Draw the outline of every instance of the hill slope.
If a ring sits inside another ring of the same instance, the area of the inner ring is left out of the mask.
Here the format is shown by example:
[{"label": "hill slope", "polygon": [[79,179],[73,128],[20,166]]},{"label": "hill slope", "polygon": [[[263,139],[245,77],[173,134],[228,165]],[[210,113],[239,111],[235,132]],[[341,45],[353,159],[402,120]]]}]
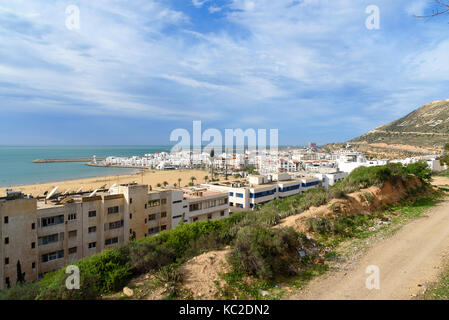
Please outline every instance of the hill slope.
[{"label": "hill slope", "polygon": [[406,152],[425,153],[437,153],[441,151],[445,143],[449,141],[449,100],[443,100],[426,104],[420,108],[401,118],[389,124],[377,128],[361,136],[350,141],[351,144],[365,145],[365,147],[380,148],[395,150],[401,150]]}]

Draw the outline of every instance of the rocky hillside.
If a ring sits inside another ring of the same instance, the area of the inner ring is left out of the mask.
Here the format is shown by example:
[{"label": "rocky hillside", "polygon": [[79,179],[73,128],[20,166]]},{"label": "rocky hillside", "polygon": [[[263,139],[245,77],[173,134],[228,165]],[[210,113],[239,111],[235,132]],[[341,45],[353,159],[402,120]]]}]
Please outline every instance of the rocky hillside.
[{"label": "rocky hillside", "polygon": [[443,100],[426,104],[420,108],[401,118],[389,124],[377,128],[361,136],[350,141],[349,143],[372,148],[377,148],[417,153],[429,153],[440,152],[443,148],[444,144],[449,141],[449,100]]}]

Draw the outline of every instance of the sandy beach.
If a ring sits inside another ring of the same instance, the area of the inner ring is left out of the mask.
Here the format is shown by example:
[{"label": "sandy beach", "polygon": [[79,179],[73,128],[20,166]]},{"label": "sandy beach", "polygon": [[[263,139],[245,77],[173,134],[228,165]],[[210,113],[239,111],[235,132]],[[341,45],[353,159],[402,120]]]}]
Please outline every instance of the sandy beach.
[{"label": "sandy beach", "polygon": [[[58,185],[58,192],[64,192],[68,190],[72,193],[82,187],[82,191],[92,191],[106,184],[107,188],[114,184],[122,184],[134,182],[151,185],[155,189],[158,183],[163,184],[164,180],[170,185],[178,184],[178,179],[181,178],[181,186],[185,186],[189,184],[193,175],[196,179],[195,184],[205,182],[205,176],[210,177],[210,172],[202,170],[168,170],[164,171],[154,170],[146,170],[141,173],[100,177],[88,178],[55,182],[27,185],[12,187],[15,190],[20,190],[24,193],[33,195],[35,197],[43,195],[45,191],[49,191]],[[6,187],[0,188],[0,196],[6,196]]]}]

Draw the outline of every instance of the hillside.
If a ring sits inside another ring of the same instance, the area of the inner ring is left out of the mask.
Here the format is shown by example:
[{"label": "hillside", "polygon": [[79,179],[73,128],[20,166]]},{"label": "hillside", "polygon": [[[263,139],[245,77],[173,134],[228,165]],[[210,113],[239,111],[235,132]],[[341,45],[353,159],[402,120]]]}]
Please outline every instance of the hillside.
[{"label": "hillside", "polygon": [[373,153],[381,151],[393,152],[424,153],[437,153],[441,152],[445,143],[449,141],[449,100],[442,100],[429,103],[401,118],[393,122],[375,129],[363,135],[348,142],[348,143],[357,145]]}]

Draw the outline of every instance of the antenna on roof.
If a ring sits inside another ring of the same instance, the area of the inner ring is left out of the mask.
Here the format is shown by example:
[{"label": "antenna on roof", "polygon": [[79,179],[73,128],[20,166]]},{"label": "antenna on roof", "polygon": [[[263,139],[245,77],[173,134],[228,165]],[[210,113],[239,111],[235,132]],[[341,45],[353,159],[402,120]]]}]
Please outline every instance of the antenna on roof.
[{"label": "antenna on roof", "polygon": [[103,189],[107,186],[106,185],[107,184],[102,185],[99,189]]},{"label": "antenna on roof", "polygon": [[112,189],[113,188],[117,186],[118,185],[114,183],[109,189],[108,191],[111,191]]},{"label": "antenna on roof", "polygon": [[88,197],[92,197],[95,196],[98,190],[99,189],[95,189]]},{"label": "antenna on roof", "polygon": [[80,187],[76,192],[76,193],[80,193],[82,191],[82,187]]}]

